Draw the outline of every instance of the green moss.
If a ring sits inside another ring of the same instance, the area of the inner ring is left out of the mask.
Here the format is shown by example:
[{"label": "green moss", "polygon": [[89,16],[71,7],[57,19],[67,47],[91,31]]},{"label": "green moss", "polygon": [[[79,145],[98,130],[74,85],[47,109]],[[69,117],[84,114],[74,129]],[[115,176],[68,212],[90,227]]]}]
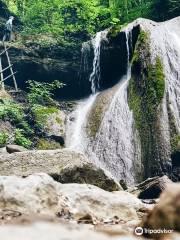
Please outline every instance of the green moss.
[{"label": "green moss", "polygon": [[97,104],[92,112],[91,111],[90,122],[89,130],[88,132],[90,137],[94,137],[96,136],[96,132],[97,133],[101,123],[103,112],[103,105],[99,104]]},{"label": "green moss", "polygon": [[129,90],[129,106],[131,110],[133,110],[135,120],[136,128],[139,129],[141,128],[141,101],[140,97],[137,93],[134,85],[134,82],[133,77],[130,82],[128,92]]},{"label": "green moss", "polygon": [[148,91],[149,89],[148,93],[149,99],[151,102],[151,104],[159,104],[161,101],[164,95],[165,87],[165,78],[163,68],[163,64],[162,66],[161,59],[158,57],[157,56],[155,65],[150,64],[148,70]]},{"label": "green moss", "polygon": [[180,135],[177,134],[173,136],[171,140],[172,153],[178,151],[180,151]]},{"label": "green moss", "polygon": [[97,96],[96,101],[88,117],[87,132],[88,136],[94,138],[96,135],[100,127],[102,120],[107,109],[114,93],[114,89],[110,89],[110,90],[104,92]]},{"label": "green moss", "polygon": [[147,44],[147,43],[149,40],[149,32],[142,30],[141,29],[139,36],[138,37],[138,41],[142,44]]},{"label": "green moss", "polygon": [[57,115],[56,120],[56,122],[60,125],[64,124],[63,123],[63,120],[59,117]]},{"label": "green moss", "polygon": [[163,65],[159,56],[157,56],[153,64],[152,60],[149,42],[150,42],[149,33],[146,33],[142,30],[137,41],[136,47],[132,61],[132,78],[131,78],[128,90],[128,99],[130,108],[133,112],[135,121],[135,125],[139,132],[142,148],[142,159],[145,163],[143,164],[150,167],[145,169],[145,177],[149,176],[151,170],[154,169],[154,165],[156,161],[156,156],[159,154],[157,148],[157,142],[159,138],[159,130],[158,118],[160,109],[159,107],[162,101],[164,95],[165,89],[165,78],[164,74]]},{"label": "green moss", "polygon": [[112,36],[114,38],[115,37],[120,33],[123,27],[123,25],[116,25],[112,27],[111,28],[108,33],[107,37],[111,38]]},{"label": "green moss", "polygon": [[45,139],[43,138],[39,139],[39,140],[37,144],[37,149],[42,150],[49,150],[58,149],[62,148],[60,144],[54,141]]},{"label": "green moss", "polygon": [[141,128],[142,124],[142,118],[146,117],[146,120],[150,122],[156,117],[157,113],[157,109],[163,98],[165,89],[165,79],[163,67],[161,60],[158,55],[155,60],[155,64],[151,63],[149,48],[149,36],[147,32],[141,31],[138,39],[137,46],[135,50],[132,62],[132,78],[130,82],[129,89],[129,104],[134,113],[137,127]]}]

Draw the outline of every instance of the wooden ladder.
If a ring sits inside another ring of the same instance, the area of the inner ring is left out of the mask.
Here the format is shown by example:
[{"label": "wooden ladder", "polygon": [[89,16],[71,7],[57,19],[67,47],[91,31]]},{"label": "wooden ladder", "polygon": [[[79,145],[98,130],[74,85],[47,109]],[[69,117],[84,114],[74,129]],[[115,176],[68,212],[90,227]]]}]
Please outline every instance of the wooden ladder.
[{"label": "wooden ladder", "polygon": [[[14,84],[15,90],[15,92],[18,92],[18,89],[16,80],[15,75],[18,72],[14,72],[12,66],[14,65],[12,64],[11,63],[10,58],[8,52],[8,51],[10,47],[7,48],[5,44],[4,45],[4,49],[0,54],[0,88],[4,90],[5,89],[5,85],[4,83],[7,79],[12,78]],[[2,59],[2,57],[4,56],[4,54],[7,60],[8,66],[7,66],[3,68]],[[8,70],[10,70],[10,74],[4,78],[4,72]]]}]

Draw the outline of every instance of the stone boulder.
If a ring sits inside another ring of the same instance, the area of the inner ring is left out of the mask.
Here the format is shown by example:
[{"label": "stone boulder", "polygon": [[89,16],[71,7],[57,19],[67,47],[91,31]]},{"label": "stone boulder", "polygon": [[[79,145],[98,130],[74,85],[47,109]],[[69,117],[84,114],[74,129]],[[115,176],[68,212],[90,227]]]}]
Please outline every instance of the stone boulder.
[{"label": "stone boulder", "polygon": [[61,184],[55,181],[49,176],[46,174],[35,174],[25,178],[13,176],[0,176],[0,213],[6,213],[14,216],[14,213],[19,213],[17,217],[23,214],[30,215],[43,214],[70,220],[71,219],[83,223],[89,223],[93,224],[102,223],[118,223],[122,222],[127,223],[134,221],[135,225],[139,223],[139,213],[146,208],[147,209],[146,205],[134,196],[124,191],[114,192],[107,192],[95,186],[83,184]]},{"label": "stone boulder", "polygon": [[133,195],[129,193],[124,191],[110,192],[105,191],[97,187],[90,185],[68,184],[64,184],[60,186],[59,194],[65,196],[65,198],[69,200],[69,210],[74,217],[78,222],[87,222],[96,224],[100,222],[103,223],[111,223],[115,222],[118,223],[121,221],[127,222],[134,221],[138,224],[141,213],[145,208],[148,212],[148,207]]},{"label": "stone boulder", "polygon": [[49,115],[46,121],[45,127],[46,133],[47,135],[52,136],[50,135],[59,136],[64,136],[65,134],[65,126],[66,116],[64,112],[59,110],[58,111]]},{"label": "stone boulder", "polygon": [[73,151],[66,149],[61,150],[51,150],[33,151],[29,151],[10,154],[0,154],[0,175],[8,175],[27,176],[36,173],[43,172],[48,174],[53,177],[57,181],[64,183],[86,183],[94,185],[109,191],[113,191],[121,189],[120,185],[110,176],[103,171],[102,169],[98,168],[87,159],[83,154]]},{"label": "stone boulder", "polygon": [[6,147],[6,151],[11,154],[16,152],[20,152],[27,151],[27,149],[21,146],[17,145],[7,145]]},{"label": "stone boulder", "polygon": [[158,177],[150,178],[136,186],[138,190],[139,194],[138,193],[138,198],[143,199],[152,199],[159,198],[160,194],[166,189],[168,185],[172,183],[172,181],[166,176],[161,176],[163,177]]},{"label": "stone boulder", "polygon": [[[180,223],[179,219],[180,213],[180,183],[175,183],[177,184],[170,184],[166,191],[161,194],[160,200],[158,204],[148,215],[144,220],[143,225],[144,228],[155,230],[160,229],[165,229],[169,231],[175,231],[180,232]],[[152,234],[151,237],[158,238],[159,238],[163,235],[161,234]]]},{"label": "stone boulder", "polygon": [[39,175],[31,176],[26,178],[22,178],[13,176],[0,176],[0,210],[7,211],[13,211],[18,212],[22,214],[39,213],[43,214],[54,215],[59,210],[58,205],[65,206],[62,199],[58,197],[57,187],[56,186],[56,182],[54,182],[52,178],[44,174]]}]

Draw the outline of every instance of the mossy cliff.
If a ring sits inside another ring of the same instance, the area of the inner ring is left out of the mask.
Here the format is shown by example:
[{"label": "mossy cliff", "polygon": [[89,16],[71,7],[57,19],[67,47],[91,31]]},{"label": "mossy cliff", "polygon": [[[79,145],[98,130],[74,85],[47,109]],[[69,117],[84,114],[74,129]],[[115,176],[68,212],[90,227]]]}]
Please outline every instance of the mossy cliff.
[{"label": "mossy cliff", "polygon": [[128,93],[129,106],[133,111],[134,116],[135,120],[135,126],[138,130],[140,135],[142,150],[142,164],[145,166],[144,171],[144,178],[155,175],[161,175],[169,171],[168,166],[168,159],[164,159],[163,150],[161,144],[160,114],[162,110],[161,104],[165,93],[165,78],[163,66],[160,56],[156,56],[153,61],[150,49],[150,38],[149,33],[141,30],[138,40],[136,44],[136,47],[132,61],[132,75],[129,86]]}]

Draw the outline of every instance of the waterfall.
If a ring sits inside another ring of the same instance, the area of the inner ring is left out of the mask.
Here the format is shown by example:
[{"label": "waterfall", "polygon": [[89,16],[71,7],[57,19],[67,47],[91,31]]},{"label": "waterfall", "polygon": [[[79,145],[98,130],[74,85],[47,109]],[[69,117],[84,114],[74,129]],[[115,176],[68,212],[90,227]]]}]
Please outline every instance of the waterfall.
[{"label": "waterfall", "polygon": [[91,86],[92,94],[95,94],[99,89],[100,73],[100,58],[101,44],[101,40],[102,32],[98,32],[96,35],[96,36],[92,41],[94,52],[93,69],[93,70],[91,74],[89,80],[91,82]]},{"label": "waterfall", "polygon": [[[127,72],[119,81],[115,86],[107,91],[100,92],[101,85],[102,67],[101,59],[102,47],[102,41],[106,39],[107,32],[98,32],[96,36],[90,43],[91,48],[87,42],[83,47],[82,52],[93,49],[94,56],[92,66],[89,68],[89,61],[82,61],[82,64],[87,64],[81,67],[92,70],[88,78],[91,84],[92,95],[88,98],[79,102],[77,107],[70,117],[69,131],[66,141],[66,146],[85,153],[92,162],[111,173],[118,180],[123,180],[130,185],[142,180],[144,170],[145,161],[141,159],[141,152],[146,149],[141,143],[140,138],[134,122],[133,114],[128,105],[128,87],[131,76],[131,66],[130,62],[134,45],[134,33],[133,35],[134,26],[140,25],[143,30],[149,32],[149,38],[151,61],[154,64],[159,56],[164,66],[165,84],[165,90],[164,97],[159,107],[157,116],[158,130],[157,142],[155,144],[156,155],[155,160],[163,166],[162,173],[169,167],[172,152],[171,145],[171,137],[176,139],[179,135],[180,129],[180,103],[179,99],[180,87],[180,32],[179,28],[180,18],[173,20],[157,24],[148,20],[140,19],[129,25],[120,33],[123,40],[122,44],[119,45],[122,49],[123,56],[126,56],[123,61],[118,63],[125,65],[127,62]],[[98,125],[91,124],[97,121]],[[172,127],[173,129],[173,137],[172,134]],[[86,83],[89,83],[87,79]]]},{"label": "waterfall", "polygon": [[97,94],[93,94],[95,95],[92,95],[88,98],[82,101],[79,101],[77,106],[74,112],[71,114],[70,119],[72,119],[75,121],[68,121],[68,129],[66,137],[66,146],[74,150],[80,151],[81,152],[85,152],[87,144],[86,145],[87,139],[87,137],[85,133],[86,123],[88,114],[96,98]]},{"label": "waterfall", "polygon": [[[96,101],[96,98],[98,94],[100,78],[101,77],[100,64],[101,43],[106,37],[107,32],[99,32],[92,41],[93,50],[94,50],[93,68],[89,78],[91,85],[92,95],[88,98],[79,102],[77,107],[71,117],[76,120],[71,125],[67,139],[66,144],[69,147],[87,154],[88,156],[95,164],[108,171],[118,179],[124,179],[128,184],[136,182],[134,174],[135,165],[139,160],[140,152],[140,147],[135,138],[137,138],[136,134],[133,130],[133,125],[134,123],[132,113],[128,107],[127,92],[128,83],[131,77],[130,58],[130,51],[129,42],[131,45],[131,36],[130,31],[126,30],[125,33],[126,39],[127,61],[127,74],[122,78],[117,86],[117,91],[113,97],[102,121],[98,132],[94,140],[88,138],[86,132],[86,128],[89,114],[91,114],[91,110]],[[87,50],[87,46],[83,46],[83,49]],[[137,157],[138,161],[136,161]]]},{"label": "waterfall", "polygon": [[107,111],[106,112],[97,135],[92,143],[90,143],[88,152],[90,158],[94,159],[94,155],[98,161],[100,163],[101,167],[107,169],[112,175],[118,179],[124,179],[127,183],[131,184],[135,182],[136,176],[134,175],[135,169],[135,164],[139,162],[140,152],[140,147],[137,142],[137,137],[133,130],[133,123],[134,125],[133,115],[128,106],[127,95],[127,90],[128,84],[130,77],[130,69],[125,77],[123,77],[118,85],[118,89],[111,102]]},{"label": "waterfall", "polygon": [[[72,149],[80,151],[85,152],[87,145],[87,141],[88,141],[87,137],[85,133],[85,130],[87,119],[88,114],[95,101],[96,97],[98,94],[100,78],[101,78],[100,64],[100,60],[101,44],[103,40],[106,40],[107,31],[103,31],[97,33],[94,39],[92,39],[91,43],[93,47],[94,52],[93,67],[92,71],[89,77],[89,81],[91,82],[91,88],[92,94],[86,99],[82,101],[79,101],[77,107],[70,117],[70,119],[74,119],[74,122],[69,121],[68,125],[68,129],[66,137],[66,146]],[[88,64],[87,57],[87,52],[89,52],[90,48],[89,43],[84,43],[82,46],[82,54],[81,65],[82,63],[81,69],[85,70],[88,69],[87,62]]]},{"label": "waterfall", "polygon": [[127,92],[128,84],[131,77],[130,56],[130,52],[129,41],[131,44],[131,34],[127,31],[125,31],[126,38],[127,56],[127,74],[120,81],[117,87],[117,91],[112,99],[107,111],[106,112],[101,123],[98,133],[93,141],[89,145],[88,154],[91,159],[96,159],[96,165],[97,161],[101,167],[109,171],[112,175],[118,179],[123,179],[126,183],[131,184],[136,182],[136,177],[135,172],[142,170],[140,164],[141,160],[140,141],[138,141],[138,133],[134,129],[134,121],[132,111],[131,112],[128,105]]}]

